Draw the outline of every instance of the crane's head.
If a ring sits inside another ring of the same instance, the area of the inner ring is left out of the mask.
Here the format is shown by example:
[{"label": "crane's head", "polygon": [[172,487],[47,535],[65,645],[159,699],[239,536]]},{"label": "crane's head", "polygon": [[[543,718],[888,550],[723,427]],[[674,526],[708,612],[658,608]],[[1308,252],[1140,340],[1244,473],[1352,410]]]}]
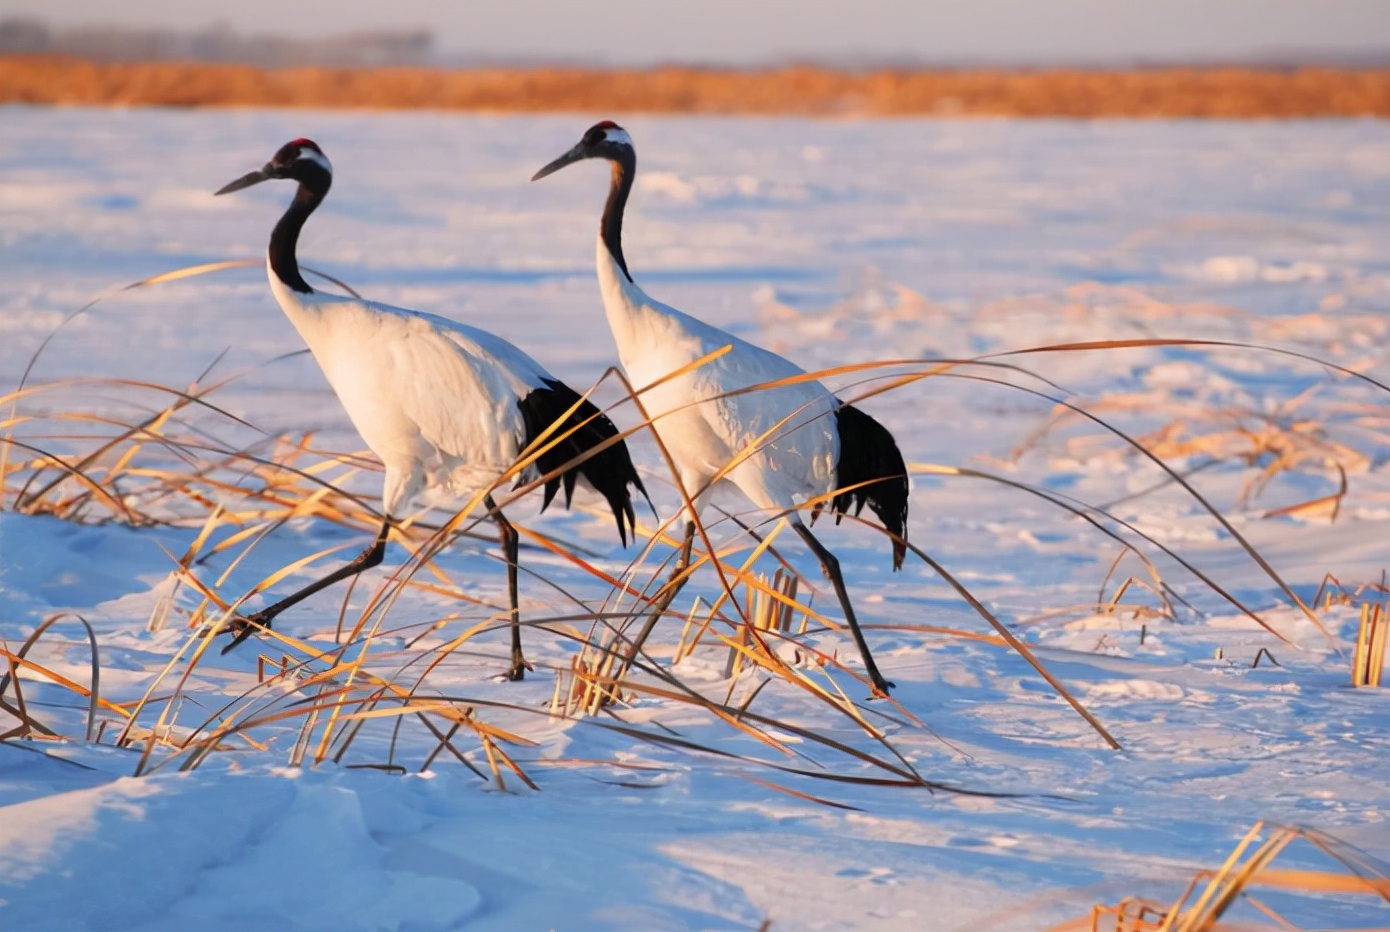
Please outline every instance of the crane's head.
[{"label": "crane's head", "polygon": [[538,171],[533,177],[533,181],[543,178],[574,162],[592,158],[602,158],[615,162],[623,162],[635,157],[631,138],[625,130],[612,121],[606,120],[592,126],[577,144],[567,152]]},{"label": "crane's head", "polygon": [[318,145],[309,139],[298,138],[282,146],[271,160],[260,169],[249,173],[219,189],[215,194],[220,195],[240,190],[267,180],[278,179],[296,180],[321,194],[326,192],[333,176],[331,164]]}]

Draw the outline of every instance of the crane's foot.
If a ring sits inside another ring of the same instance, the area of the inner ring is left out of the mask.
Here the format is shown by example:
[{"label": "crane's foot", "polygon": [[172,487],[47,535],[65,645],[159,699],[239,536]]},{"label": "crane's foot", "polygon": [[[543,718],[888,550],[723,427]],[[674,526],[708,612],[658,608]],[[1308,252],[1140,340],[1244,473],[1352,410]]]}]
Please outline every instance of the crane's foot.
[{"label": "crane's foot", "polygon": [[233,634],[233,640],[222,649],[221,654],[225,655],[247,640],[260,630],[270,628],[274,615],[263,612],[258,612],[244,618],[236,617],[230,620],[222,632]]},{"label": "crane's foot", "polygon": [[519,681],[524,679],[526,672],[534,670],[533,665],[525,660],[524,657],[517,656],[513,660],[512,665],[505,675],[506,680],[511,681]]},{"label": "crane's foot", "polygon": [[871,692],[870,699],[885,699],[890,697],[889,691],[894,688],[896,684],[883,678],[879,672],[875,669],[869,670],[871,685]]}]

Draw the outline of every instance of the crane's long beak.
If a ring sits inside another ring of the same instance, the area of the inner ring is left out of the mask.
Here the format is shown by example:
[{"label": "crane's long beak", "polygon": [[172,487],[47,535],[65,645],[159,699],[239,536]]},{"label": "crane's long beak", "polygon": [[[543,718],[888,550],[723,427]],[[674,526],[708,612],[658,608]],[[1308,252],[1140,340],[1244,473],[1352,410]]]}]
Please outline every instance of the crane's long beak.
[{"label": "crane's long beak", "polygon": [[546,165],[533,175],[531,181],[537,181],[549,175],[574,162],[582,160],[588,155],[581,143],[575,146],[563,155]]},{"label": "crane's long beak", "polygon": [[216,191],[214,195],[221,195],[241,190],[267,180],[275,178],[269,163],[261,169],[247,174]]}]

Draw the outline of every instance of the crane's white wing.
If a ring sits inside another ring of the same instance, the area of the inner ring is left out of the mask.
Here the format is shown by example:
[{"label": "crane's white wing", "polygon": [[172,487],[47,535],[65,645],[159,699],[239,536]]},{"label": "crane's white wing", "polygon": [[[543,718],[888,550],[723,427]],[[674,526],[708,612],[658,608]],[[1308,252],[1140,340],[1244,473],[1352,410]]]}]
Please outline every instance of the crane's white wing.
[{"label": "crane's white wing", "polygon": [[731,349],[684,375],[651,389],[645,396],[649,413],[658,417],[657,429],[684,472],[712,477],[734,462],[738,464],[727,477],[759,505],[785,507],[798,500],[830,490],[839,449],[832,416],[836,400],[818,381],[808,380],[770,388],[755,387],[805,375],[804,370],[782,357],[656,301],[630,284],[624,291],[626,321],[619,344],[620,356],[637,388],[647,385],[727,346]]},{"label": "crane's white wing", "polygon": [[446,483],[459,494],[489,481],[515,461],[524,424],[516,401],[543,383],[548,374],[535,361],[500,337],[439,317],[364,301],[316,294],[304,296],[291,318],[310,347],[355,427],[389,470],[412,476],[401,496],[406,497],[422,488]]}]

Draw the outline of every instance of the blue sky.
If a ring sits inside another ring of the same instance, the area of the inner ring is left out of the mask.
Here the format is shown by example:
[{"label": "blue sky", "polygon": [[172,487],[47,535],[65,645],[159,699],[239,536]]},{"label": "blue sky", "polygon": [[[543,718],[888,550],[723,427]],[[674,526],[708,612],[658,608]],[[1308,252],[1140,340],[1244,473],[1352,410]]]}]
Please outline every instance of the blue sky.
[{"label": "blue sky", "polygon": [[567,60],[611,64],[648,64],[665,61],[744,65],[803,59],[834,62],[903,61],[962,63],[1126,63],[1138,60],[1226,60],[1274,52],[1314,54],[1377,53],[1390,58],[1390,0],[335,0],[0,0],[0,15],[33,15],[57,25],[113,23],[191,29],[223,22],[240,32],[302,36],[372,29],[426,27],[436,33],[438,50],[449,55],[480,54],[495,58]]}]

